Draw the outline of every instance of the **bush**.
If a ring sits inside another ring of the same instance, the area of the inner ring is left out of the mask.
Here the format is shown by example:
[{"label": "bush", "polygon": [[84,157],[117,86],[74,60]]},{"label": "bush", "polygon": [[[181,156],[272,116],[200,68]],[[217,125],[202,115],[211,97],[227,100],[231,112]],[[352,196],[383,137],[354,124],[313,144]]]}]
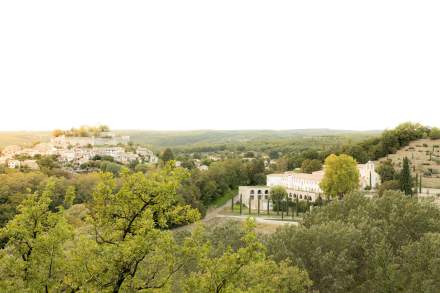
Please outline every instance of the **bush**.
[{"label": "bush", "polygon": [[379,187],[378,192],[379,196],[383,196],[384,192],[388,191],[389,190],[400,190],[400,184],[398,180],[390,180],[382,183]]}]

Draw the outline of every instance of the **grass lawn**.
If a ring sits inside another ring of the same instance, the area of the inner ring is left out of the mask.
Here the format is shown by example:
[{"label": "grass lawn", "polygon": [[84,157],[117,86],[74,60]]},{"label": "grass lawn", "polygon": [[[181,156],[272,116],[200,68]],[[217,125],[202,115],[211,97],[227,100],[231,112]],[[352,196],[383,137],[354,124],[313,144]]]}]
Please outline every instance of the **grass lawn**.
[{"label": "grass lawn", "polygon": [[225,203],[238,193],[238,190],[231,190],[231,191],[227,193],[222,196],[217,198],[212,202],[211,206],[215,207],[216,208],[223,206]]}]

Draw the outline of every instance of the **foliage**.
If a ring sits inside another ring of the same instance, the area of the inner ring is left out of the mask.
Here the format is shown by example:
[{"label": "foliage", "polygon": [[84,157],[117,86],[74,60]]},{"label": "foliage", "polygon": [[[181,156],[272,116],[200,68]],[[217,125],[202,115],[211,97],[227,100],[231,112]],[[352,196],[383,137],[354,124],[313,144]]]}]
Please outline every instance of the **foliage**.
[{"label": "foliage", "polygon": [[379,196],[381,196],[383,195],[385,191],[390,190],[400,190],[400,182],[397,180],[391,180],[387,181],[384,181],[379,187],[378,192]]},{"label": "foliage", "polygon": [[[265,258],[265,247],[259,242],[253,229],[255,225],[251,220],[248,220],[244,234],[241,240],[244,245],[234,250],[230,247],[226,248],[225,252],[219,256],[212,256],[212,245],[203,241],[204,239],[197,236],[198,231],[196,231],[190,241],[194,247],[199,247],[197,258],[197,270],[193,271],[185,282],[184,289],[185,292],[307,292],[311,283],[306,272],[290,266],[283,262],[279,264]],[[271,281],[262,282],[262,278]]]},{"label": "foliage", "polygon": [[299,228],[292,226],[287,226],[276,233],[269,241],[268,248],[275,260],[280,261],[287,259],[295,265],[306,270],[314,282],[314,288],[320,292],[330,292],[355,291],[356,283],[356,274],[361,268],[361,264],[357,262],[362,250],[362,233],[351,224],[345,224],[341,222],[329,222],[313,226],[309,228]]},{"label": "foliage", "polygon": [[429,137],[434,140],[435,139],[440,139],[440,128],[434,127],[430,130],[430,132]]},{"label": "foliage", "polygon": [[70,130],[66,130],[64,131],[59,129],[55,129],[52,133],[53,138],[54,137],[58,137],[64,135],[68,137],[82,137],[99,136],[102,132],[106,132],[111,131],[109,127],[105,125],[99,125],[97,126],[82,126],[79,128],[71,128]]},{"label": "foliage", "polygon": [[397,259],[397,264],[399,268],[395,278],[397,284],[402,292],[419,292],[434,293],[439,291],[440,285],[440,233],[428,233],[419,240],[421,241],[413,242],[403,247],[401,253]]},{"label": "foliage", "polygon": [[33,193],[39,189],[41,182],[47,179],[45,175],[39,172],[21,173],[23,172],[15,172],[7,174],[0,174],[0,227],[3,227],[16,214],[18,205],[26,198],[29,193]]},{"label": "foliage", "polygon": [[19,291],[23,291],[30,288],[35,291],[45,291],[60,290],[64,276],[63,272],[65,264],[64,260],[65,256],[64,244],[73,236],[72,228],[68,225],[63,216],[63,212],[52,213],[49,209],[50,199],[50,195],[54,192],[55,185],[53,181],[48,181],[45,190],[40,194],[36,193],[28,196],[18,208],[19,214],[12,220],[1,231],[1,236],[7,239],[6,245],[4,249],[0,251],[0,272],[3,277],[0,286],[2,292]]},{"label": "foliage", "polygon": [[403,166],[399,176],[400,189],[406,194],[404,195],[412,195],[413,191],[413,185],[409,160],[406,156],[403,160]]},{"label": "foliage", "polygon": [[270,192],[271,198],[274,202],[278,201],[283,200],[287,197],[288,194],[284,186],[272,186]]},{"label": "foliage", "polygon": [[165,149],[161,155],[161,159],[165,162],[167,162],[173,160],[174,160],[174,155],[171,149],[170,148],[166,148],[168,149]]},{"label": "foliage", "polygon": [[[423,246],[427,235],[440,233],[440,209],[431,203],[403,196],[400,192],[386,191],[383,196],[370,199],[358,193],[348,195],[342,201],[334,201],[325,206],[313,209],[313,212],[306,216],[303,227],[284,227],[266,239],[269,254],[277,261],[288,260],[294,265],[307,271],[314,284],[314,288],[323,292],[401,292],[421,292],[410,288],[426,288],[430,293],[440,290],[440,284],[429,280],[436,280],[435,271],[428,271],[420,264],[425,263]],[[433,261],[426,262],[434,269],[436,265],[436,254],[433,249],[430,253]],[[413,281],[412,287],[405,287]],[[411,252],[414,256],[408,257]]]},{"label": "foliage", "polygon": [[[112,287],[113,293],[133,282],[136,288],[151,288],[164,280],[153,280],[149,281],[143,280],[143,269],[150,269],[158,266],[150,263],[162,258],[158,255],[173,246],[170,234],[162,229],[195,221],[199,216],[197,212],[189,207],[179,205],[176,195],[180,182],[186,175],[182,169],[175,169],[169,165],[162,170],[150,174],[146,176],[141,173],[130,174],[126,171],[122,174],[120,190],[114,192],[116,182],[110,174],[104,174],[101,182],[97,187],[90,207],[91,211],[89,222],[93,229],[93,239],[83,238],[72,252],[76,262],[79,267],[77,273],[71,276],[73,288],[81,287],[87,279],[94,277],[93,285],[102,290]],[[85,259],[81,257],[86,247]]]},{"label": "foliage", "polygon": [[345,195],[359,188],[359,172],[356,161],[352,157],[343,154],[338,156],[336,155],[331,155],[325,159],[325,171],[324,176],[320,184],[321,188],[325,194],[331,197],[337,197],[341,198]]},{"label": "foliage", "polygon": [[382,182],[393,180],[397,178],[396,172],[393,165],[392,160],[387,160],[385,161],[380,163],[376,170],[377,172],[380,176]]},{"label": "foliage", "polygon": [[[240,185],[259,185],[265,183],[265,173],[264,162],[257,159],[249,161],[242,161],[238,159],[231,159],[212,163],[207,171],[200,171],[197,169],[192,170],[190,180],[185,184],[181,190],[182,194],[192,194],[192,196],[186,196],[187,199],[192,198],[206,206],[210,205],[218,199],[223,197],[231,192],[236,190]],[[193,204],[190,200],[188,203]]]},{"label": "foliage", "polygon": [[313,160],[307,159],[303,161],[301,167],[301,172],[306,173],[310,173],[321,170],[322,168],[322,163],[320,160],[316,159],[311,159]]}]

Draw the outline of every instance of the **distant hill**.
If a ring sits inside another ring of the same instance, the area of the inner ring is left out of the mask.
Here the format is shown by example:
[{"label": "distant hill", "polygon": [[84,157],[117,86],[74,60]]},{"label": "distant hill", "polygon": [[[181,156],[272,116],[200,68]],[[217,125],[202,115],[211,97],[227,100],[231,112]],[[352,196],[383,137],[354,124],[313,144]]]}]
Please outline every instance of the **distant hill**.
[{"label": "distant hill", "polygon": [[394,167],[399,170],[402,166],[403,157],[407,157],[410,160],[413,174],[418,174],[423,176],[422,181],[422,186],[429,188],[440,188],[440,139],[435,140],[427,139],[421,139],[412,142],[407,146],[399,150],[394,154],[391,154],[386,157],[379,160],[380,162],[388,159],[392,160]]},{"label": "distant hill", "polygon": [[47,131],[41,131],[37,132],[33,131],[20,131],[16,132],[10,131],[0,131],[0,147],[4,147],[10,145],[26,145],[31,144],[37,142],[45,142],[49,141],[51,136],[51,132]]},{"label": "distant hill", "polygon": [[[179,148],[216,145],[231,144],[238,144],[258,142],[265,143],[276,141],[287,144],[291,142],[296,142],[304,140],[327,140],[336,143],[340,142],[342,137],[344,141],[350,140],[357,141],[373,136],[377,135],[382,131],[358,131],[342,130],[320,129],[300,129],[296,130],[230,130],[226,131],[218,130],[171,131],[121,130],[114,130],[119,135],[129,135],[134,143],[149,145],[157,149],[161,149],[166,147]],[[8,132],[0,132],[0,147],[16,144],[22,145],[49,141],[51,136],[51,132],[47,131],[34,132],[30,131]]]},{"label": "distant hill", "polygon": [[251,142],[268,141],[276,141],[283,140],[330,136],[351,138],[355,139],[359,138],[362,139],[376,135],[382,131],[357,131],[341,130],[319,129],[301,129],[299,130],[231,130],[227,131],[217,130],[172,131],[154,131],[132,130],[122,130],[117,132],[122,135],[129,135],[134,143],[148,144],[157,147],[182,147],[202,145],[235,144]]}]

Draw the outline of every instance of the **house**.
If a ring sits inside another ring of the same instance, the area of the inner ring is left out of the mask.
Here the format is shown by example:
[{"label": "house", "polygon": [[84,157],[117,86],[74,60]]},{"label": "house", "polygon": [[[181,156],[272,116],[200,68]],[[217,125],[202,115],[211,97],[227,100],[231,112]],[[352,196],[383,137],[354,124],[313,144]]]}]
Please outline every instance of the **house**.
[{"label": "house", "polygon": [[3,147],[2,154],[6,156],[10,155],[12,156],[16,154],[17,153],[22,150],[22,147],[21,147],[17,145],[10,145],[12,146],[8,146],[4,148]]},{"label": "house", "polygon": [[21,164],[19,160],[9,160],[8,163],[8,168],[15,169],[15,168],[19,168]]},{"label": "house", "polygon": [[158,163],[159,159],[153,152],[147,148],[139,147],[136,150],[136,154],[140,156],[143,160],[148,162],[151,163]]}]

